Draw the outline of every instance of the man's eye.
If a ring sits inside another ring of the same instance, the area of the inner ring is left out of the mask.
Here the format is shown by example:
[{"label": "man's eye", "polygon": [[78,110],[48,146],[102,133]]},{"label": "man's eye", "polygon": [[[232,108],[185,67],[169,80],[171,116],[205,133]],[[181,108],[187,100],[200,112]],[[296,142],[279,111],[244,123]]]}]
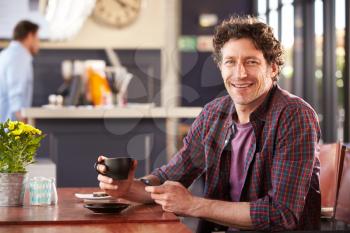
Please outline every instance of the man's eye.
[{"label": "man's eye", "polygon": [[233,64],[233,61],[229,60],[225,61],[225,64]]},{"label": "man's eye", "polygon": [[255,65],[259,63],[255,60],[248,60],[247,63],[249,65]]}]

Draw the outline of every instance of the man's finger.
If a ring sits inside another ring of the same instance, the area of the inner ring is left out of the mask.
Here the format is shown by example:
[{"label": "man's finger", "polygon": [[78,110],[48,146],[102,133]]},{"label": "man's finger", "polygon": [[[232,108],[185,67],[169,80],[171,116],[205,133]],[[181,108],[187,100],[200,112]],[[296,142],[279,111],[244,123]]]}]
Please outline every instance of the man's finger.
[{"label": "man's finger", "polygon": [[118,186],[117,185],[107,184],[109,183],[100,182],[99,185],[100,188],[104,190],[117,190],[118,188]]},{"label": "man's finger", "polygon": [[158,186],[146,186],[145,189],[146,192],[155,193],[161,194],[166,192],[166,187],[162,185]]},{"label": "man's finger", "polygon": [[158,205],[164,206],[165,205],[165,201],[159,200],[155,200],[155,203],[160,204]]},{"label": "man's finger", "polygon": [[104,183],[111,184],[113,183],[113,179],[109,177],[99,174],[97,178],[99,181]]},{"label": "man's finger", "polygon": [[103,173],[105,173],[107,170],[105,165],[98,164],[96,168],[98,171],[98,172]]},{"label": "man's finger", "polygon": [[151,193],[151,198],[154,200],[158,200],[163,201],[167,198],[165,198],[165,194],[163,194]]},{"label": "man's finger", "polygon": [[168,180],[164,182],[164,185],[175,185],[179,184],[179,182]]},{"label": "man's finger", "polygon": [[167,212],[171,212],[173,213],[175,212],[168,209],[164,206],[167,204],[163,201],[161,201],[155,200],[156,203],[162,206],[162,209]]},{"label": "man's finger", "polygon": [[106,157],[102,155],[101,154],[98,158],[98,162],[101,162],[107,158],[108,157]]}]

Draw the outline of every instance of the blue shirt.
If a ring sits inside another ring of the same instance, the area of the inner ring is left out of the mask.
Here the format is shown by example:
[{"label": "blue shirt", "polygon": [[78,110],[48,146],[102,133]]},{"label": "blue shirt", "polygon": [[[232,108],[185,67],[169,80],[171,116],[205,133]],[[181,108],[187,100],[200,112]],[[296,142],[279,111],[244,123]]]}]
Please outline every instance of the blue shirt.
[{"label": "blue shirt", "polygon": [[12,120],[16,120],[15,113],[23,108],[31,107],[33,95],[33,77],[32,56],[28,50],[18,41],[12,41],[7,48],[0,52],[0,121],[3,122],[9,118]]}]

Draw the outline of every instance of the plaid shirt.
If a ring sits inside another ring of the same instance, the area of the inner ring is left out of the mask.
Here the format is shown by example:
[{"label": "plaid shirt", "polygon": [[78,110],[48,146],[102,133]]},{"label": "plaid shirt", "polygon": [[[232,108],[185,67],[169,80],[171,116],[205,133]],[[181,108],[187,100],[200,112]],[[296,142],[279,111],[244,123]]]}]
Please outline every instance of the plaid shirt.
[{"label": "plaid shirt", "polygon": [[[271,90],[264,102],[250,116],[250,121],[254,129],[255,140],[250,146],[244,168],[245,181],[240,200],[250,202],[250,214],[254,228],[258,230],[317,229],[319,225],[320,213],[320,203],[318,145],[320,130],[316,113],[309,105],[300,98],[292,95],[275,85]],[[196,119],[184,140],[184,147],[165,165],[151,172],[163,182],[167,180],[180,181],[186,188],[197,178],[203,175],[205,181],[204,194],[207,198],[223,200],[230,200],[230,187],[229,183],[231,154],[229,149],[232,133],[233,116],[236,112],[233,102],[229,95],[214,100],[205,106],[200,114]]]}]

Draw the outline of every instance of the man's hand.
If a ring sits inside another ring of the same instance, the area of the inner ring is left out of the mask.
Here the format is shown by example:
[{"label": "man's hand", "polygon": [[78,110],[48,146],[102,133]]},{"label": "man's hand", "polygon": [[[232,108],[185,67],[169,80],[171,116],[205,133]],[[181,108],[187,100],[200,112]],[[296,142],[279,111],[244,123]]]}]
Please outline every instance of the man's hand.
[{"label": "man's hand", "polygon": [[[131,186],[134,181],[135,172],[137,165],[137,160],[133,160],[133,163],[131,168],[129,172],[128,179],[126,180],[114,180],[111,178],[107,176],[103,175],[106,171],[106,167],[105,166],[100,164],[97,166],[97,170],[103,174],[99,174],[97,178],[100,182],[99,187],[111,196],[116,198],[123,197],[129,193]],[[100,162],[107,158],[103,156],[99,156],[98,158],[98,162]]]},{"label": "man's hand", "polygon": [[208,220],[219,224],[241,229],[254,229],[252,223],[250,215],[250,203],[246,202],[237,202],[214,200],[193,196],[187,189],[178,182],[170,181],[166,181],[163,185],[157,186],[148,186],[144,189],[151,194],[151,198],[157,203],[161,205],[164,211],[172,212],[179,215],[188,216],[207,219]]},{"label": "man's hand", "polygon": [[181,215],[185,215],[189,216],[192,215],[192,211],[196,208],[195,202],[195,198],[183,185],[178,182],[170,181],[166,181],[165,183],[159,186],[149,186],[145,187],[146,191],[151,193],[151,198],[157,203],[162,206],[163,210],[168,212],[172,212]]},{"label": "man's hand", "polygon": [[19,121],[23,122],[24,123],[28,123],[28,118],[24,117],[23,116],[21,112],[22,111],[17,111],[16,113],[15,111],[16,120]]}]

